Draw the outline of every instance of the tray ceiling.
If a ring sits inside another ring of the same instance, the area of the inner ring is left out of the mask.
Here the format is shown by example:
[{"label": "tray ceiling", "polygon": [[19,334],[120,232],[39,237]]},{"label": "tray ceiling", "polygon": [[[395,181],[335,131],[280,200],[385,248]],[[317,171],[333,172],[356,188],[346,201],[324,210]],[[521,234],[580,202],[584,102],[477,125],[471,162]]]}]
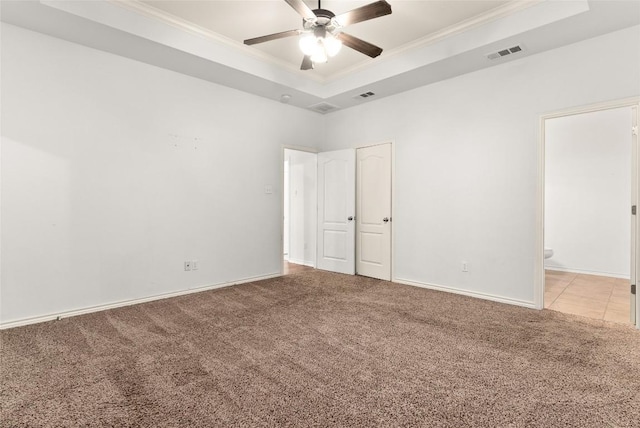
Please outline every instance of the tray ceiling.
[{"label": "tray ceiling", "polygon": [[[385,49],[381,59],[409,45],[433,35],[493,19],[509,1],[462,0],[456,1],[406,1],[390,0],[393,14],[346,27],[344,31]],[[239,43],[246,39],[288,30],[301,29],[302,21],[301,16],[283,0],[241,1],[145,0],[142,4],[179,19],[183,24],[197,26]],[[327,79],[376,60],[344,47],[339,54],[324,64],[320,64],[307,73]],[[285,63],[296,69],[300,67],[302,55],[298,46],[298,37],[293,37],[251,46],[273,60]],[[329,1],[321,2],[322,8],[330,10],[337,15],[373,2],[369,1]],[[317,1],[306,0],[306,4],[313,9],[317,8]]]},{"label": "tray ceiling", "polygon": [[[271,99],[285,101],[294,106],[325,113],[350,107],[466,73],[506,63],[607,33],[640,24],[640,1],[594,0],[557,1],[553,0],[499,1],[471,0],[389,0],[393,14],[346,27],[346,32],[382,47],[384,51],[378,58],[372,59],[346,47],[328,63],[308,71],[300,71],[301,56],[296,37],[250,46],[241,43],[246,39],[301,27],[301,17],[283,0],[243,1],[139,0],[101,0],[85,1],[63,0],[1,0],[0,17],[4,22]],[[321,6],[338,14],[372,2],[327,0]],[[504,57],[494,54],[519,45],[521,50]],[[317,8],[317,3],[305,0],[310,7]],[[376,95],[360,97],[364,92]]]}]

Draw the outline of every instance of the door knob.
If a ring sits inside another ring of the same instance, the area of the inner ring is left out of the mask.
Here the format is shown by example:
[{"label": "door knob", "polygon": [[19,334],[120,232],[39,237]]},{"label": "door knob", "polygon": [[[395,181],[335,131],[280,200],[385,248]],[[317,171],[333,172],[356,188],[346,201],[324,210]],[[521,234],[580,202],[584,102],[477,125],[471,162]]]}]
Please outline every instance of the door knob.
[{"label": "door knob", "polygon": [[388,216],[387,218],[386,216],[384,219],[383,217],[383,222],[387,223],[389,220]]},{"label": "door knob", "polygon": [[349,216],[348,219],[348,221],[350,221],[354,220],[354,217],[353,216]]}]

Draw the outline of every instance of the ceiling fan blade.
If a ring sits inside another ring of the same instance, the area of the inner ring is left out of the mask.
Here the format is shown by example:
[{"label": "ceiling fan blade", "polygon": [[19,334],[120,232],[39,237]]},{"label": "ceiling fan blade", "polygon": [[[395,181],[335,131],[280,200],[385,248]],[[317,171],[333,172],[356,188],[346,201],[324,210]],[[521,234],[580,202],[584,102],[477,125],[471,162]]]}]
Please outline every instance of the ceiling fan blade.
[{"label": "ceiling fan blade", "polygon": [[383,49],[370,43],[345,33],[339,33],[334,36],[338,39],[346,46],[360,52],[373,58],[377,57],[382,53]]},{"label": "ceiling fan blade", "polygon": [[245,40],[244,43],[246,45],[251,45],[265,42],[278,39],[283,38],[294,36],[301,34],[301,30],[291,30],[264,36],[254,38]]},{"label": "ceiling fan blade", "polygon": [[303,0],[285,0],[288,4],[300,14],[304,19],[311,20],[315,21],[317,17],[309,7],[305,4]]},{"label": "ceiling fan blade", "polygon": [[335,19],[342,27],[387,15],[392,13],[390,4],[383,0],[379,0],[379,1],[360,7],[336,16]]},{"label": "ceiling fan blade", "polygon": [[304,56],[301,66],[301,70],[306,70],[313,69],[313,63],[310,56]]}]

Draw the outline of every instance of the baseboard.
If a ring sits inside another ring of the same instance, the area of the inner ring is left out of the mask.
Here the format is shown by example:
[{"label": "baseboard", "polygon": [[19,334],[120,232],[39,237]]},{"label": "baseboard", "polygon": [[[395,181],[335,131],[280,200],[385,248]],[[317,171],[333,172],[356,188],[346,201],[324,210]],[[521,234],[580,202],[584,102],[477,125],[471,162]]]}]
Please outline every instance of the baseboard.
[{"label": "baseboard", "polygon": [[628,275],[619,274],[607,272],[601,272],[584,270],[568,268],[552,266],[545,266],[545,270],[549,270],[565,272],[581,274],[590,275],[611,277],[615,278],[626,279],[630,279],[630,276]]},{"label": "baseboard", "polygon": [[116,302],[79,309],[40,316],[21,319],[4,323],[0,323],[0,330],[8,329],[27,325],[56,320],[112,309],[128,306],[190,294],[251,282],[263,280],[281,276],[281,272],[267,275],[245,278],[238,280],[218,284],[199,287],[142,298]]},{"label": "baseboard", "polygon": [[537,309],[534,302],[526,301],[488,294],[468,291],[446,286],[424,283],[396,278],[392,282],[423,288],[440,291],[462,295],[487,300],[524,307],[532,309]]}]

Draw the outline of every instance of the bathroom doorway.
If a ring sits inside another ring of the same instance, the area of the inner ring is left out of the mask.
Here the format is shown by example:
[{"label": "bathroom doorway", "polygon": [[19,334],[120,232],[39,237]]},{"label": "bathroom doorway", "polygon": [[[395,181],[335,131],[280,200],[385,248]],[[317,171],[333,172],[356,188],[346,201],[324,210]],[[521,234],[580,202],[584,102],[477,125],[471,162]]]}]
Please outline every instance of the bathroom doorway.
[{"label": "bathroom doorway", "polygon": [[634,324],[636,319],[636,296],[631,293],[631,285],[635,280],[636,217],[631,214],[631,206],[637,202],[636,150],[637,138],[631,131],[637,118],[637,101],[614,105],[548,116],[543,119],[544,180],[543,189],[544,260],[543,269],[543,308],[618,323]]},{"label": "bathroom doorway", "polygon": [[317,172],[317,154],[314,152],[291,148],[283,148],[283,155],[283,245],[283,274],[292,274],[315,268],[316,260],[316,236]]}]

